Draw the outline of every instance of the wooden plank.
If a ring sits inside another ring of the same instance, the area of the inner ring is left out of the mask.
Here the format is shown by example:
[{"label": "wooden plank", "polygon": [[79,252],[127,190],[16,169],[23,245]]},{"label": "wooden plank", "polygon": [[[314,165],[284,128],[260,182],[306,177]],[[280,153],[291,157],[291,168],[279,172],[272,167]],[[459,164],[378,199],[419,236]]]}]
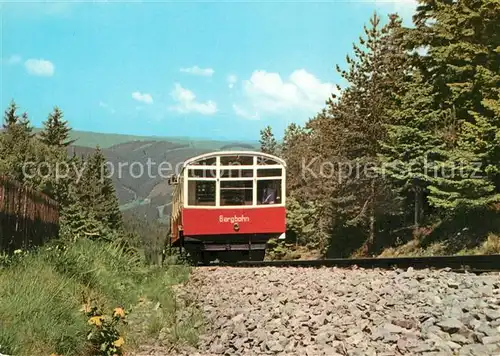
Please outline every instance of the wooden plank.
[{"label": "wooden plank", "polygon": [[27,249],[42,244],[51,238],[57,237],[59,229],[59,206],[56,201],[44,194],[21,184],[4,176],[0,176],[0,251],[11,253],[17,249]]}]

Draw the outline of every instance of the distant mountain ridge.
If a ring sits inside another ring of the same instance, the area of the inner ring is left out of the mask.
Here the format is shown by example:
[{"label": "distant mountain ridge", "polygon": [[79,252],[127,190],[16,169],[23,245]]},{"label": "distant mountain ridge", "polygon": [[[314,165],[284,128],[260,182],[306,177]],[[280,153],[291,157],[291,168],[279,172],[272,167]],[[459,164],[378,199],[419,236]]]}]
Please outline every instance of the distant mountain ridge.
[{"label": "distant mountain ridge", "polygon": [[[68,147],[69,155],[85,156],[92,153],[99,146],[113,170],[112,177],[123,214],[138,214],[151,220],[167,221],[171,210],[171,188],[166,181],[166,175],[175,173],[175,168],[180,166],[186,159],[205,153],[223,150],[259,150],[259,143],[250,141],[218,140],[204,140],[179,137],[157,137],[99,133],[82,131],[73,131],[71,137],[76,142]],[[164,168],[172,167],[161,172],[159,168],[162,162]],[[147,172],[148,162],[152,172]],[[35,129],[36,133],[41,129]],[[141,175],[141,166],[143,171]]]},{"label": "distant mountain ridge", "polygon": [[[178,144],[188,144],[198,148],[204,148],[217,150],[226,145],[242,145],[250,147],[255,147],[259,145],[259,141],[249,140],[239,140],[227,139],[227,140],[204,138],[194,138],[179,136],[145,136],[137,135],[117,134],[72,130],[71,135],[71,140],[76,140],[75,145],[95,148],[98,144],[100,148],[107,148],[121,144],[130,142],[139,141],[143,142],[146,141],[166,141]],[[36,133],[42,130],[41,128],[34,128],[34,132]]]},{"label": "distant mountain ridge", "polygon": [[[175,167],[181,165],[185,160],[198,155],[211,152],[225,150],[241,150],[258,151],[260,146],[258,141],[243,141],[230,139],[224,140],[203,139],[184,137],[128,135],[72,130],[69,138],[76,141],[67,148],[69,155],[86,156],[93,153],[97,146],[101,149],[107,161],[114,169],[112,177],[123,214],[139,214],[151,220],[158,220],[167,223],[170,212],[171,188],[167,183],[166,178],[154,171],[161,163],[168,162],[167,167],[172,167],[172,171],[160,173],[175,173]],[[147,171],[140,175],[136,168],[147,167],[148,162],[153,163],[153,177],[149,176]],[[35,127],[33,130],[36,135],[43,129]]]}]

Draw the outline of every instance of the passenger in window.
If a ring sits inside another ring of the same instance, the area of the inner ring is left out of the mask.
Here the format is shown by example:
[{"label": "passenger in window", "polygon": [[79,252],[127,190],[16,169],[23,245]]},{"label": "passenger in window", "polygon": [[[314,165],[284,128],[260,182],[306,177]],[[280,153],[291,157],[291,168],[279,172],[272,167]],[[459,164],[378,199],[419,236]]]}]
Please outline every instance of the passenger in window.
[{"label": "passenger in window", "polygon": [[275,203],[276,195],[276,189],[271,187],[266,187],[263,192],[263,196],[262,203],[265,204],[273,204]]}]

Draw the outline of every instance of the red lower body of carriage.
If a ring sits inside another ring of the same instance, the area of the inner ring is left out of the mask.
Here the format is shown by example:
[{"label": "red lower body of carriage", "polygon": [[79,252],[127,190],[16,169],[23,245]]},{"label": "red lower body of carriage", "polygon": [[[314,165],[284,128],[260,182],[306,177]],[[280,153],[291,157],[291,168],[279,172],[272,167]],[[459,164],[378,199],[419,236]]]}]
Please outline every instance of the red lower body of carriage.
[{"label": "red lower body of carriage", "polygon": [[267,240],[275,238],[284,238],[286,227],[286,211],[284,206],[275,207],[268,206],[264,207],[242,208],[229,208],[223,209],[211,208],[183,208],[177,221],[172,221],[172,245],[182,245],[187,248],[191,247],[201,251],[239,251],[243,252],[256,251],[265,252]]}]

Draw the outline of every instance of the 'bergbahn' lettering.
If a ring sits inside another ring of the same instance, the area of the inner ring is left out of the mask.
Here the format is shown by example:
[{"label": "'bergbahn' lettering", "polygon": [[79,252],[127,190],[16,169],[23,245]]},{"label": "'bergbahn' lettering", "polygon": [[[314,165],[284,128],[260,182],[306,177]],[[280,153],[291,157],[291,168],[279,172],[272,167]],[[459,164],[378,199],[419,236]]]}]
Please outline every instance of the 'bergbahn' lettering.
[{"label": "'bergbahn' lettering", "polygon": [[248,222],[250,221],[250,218],[246,216],[240,215],[242,216],[235,216],[237,215],[230,217],[226,217],[222,215],[219,215],[219,221],[220,223],[227,222],[233,223]]}]

